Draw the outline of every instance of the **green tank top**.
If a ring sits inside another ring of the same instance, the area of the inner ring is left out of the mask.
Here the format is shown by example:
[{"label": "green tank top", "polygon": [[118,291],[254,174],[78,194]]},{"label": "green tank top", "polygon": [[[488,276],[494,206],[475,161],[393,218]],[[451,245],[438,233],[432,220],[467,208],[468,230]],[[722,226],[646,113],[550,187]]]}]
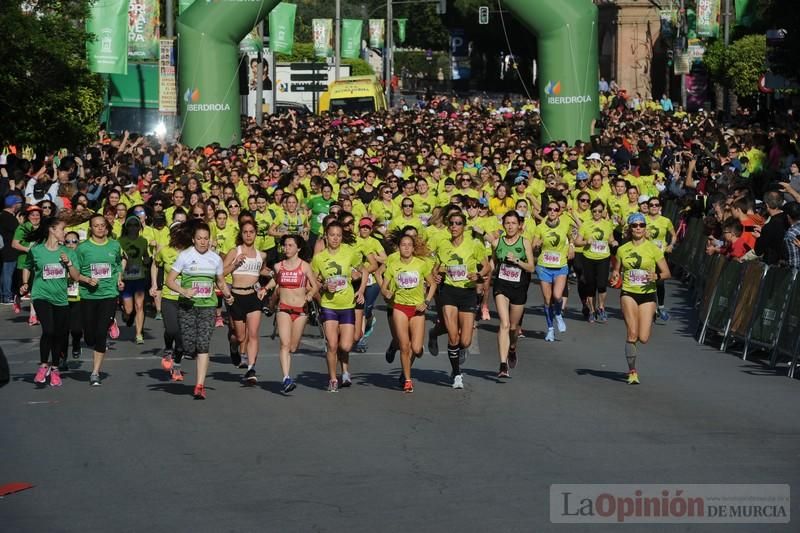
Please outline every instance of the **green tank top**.
[{"label": "green tank top", "polygon": [[505,260],[509,253],[513,253],[515,257],[524,262],[527,262],[526,254],[522,236],[518,235],[516,241],[512,244],[507,244],[504,237],[500,238],[495,249],[495,257],[501,262]]},{"label": "green tank top", "polygon": [[530,279],[530,274],[522,269],[514,263],[505,261],[509,254],[513,254],[515,258],[527,263],[527,258],[522,235],[519,235],[515,242],[511,244],[506,243],[503,237],[500,238],[495,249],[496,264],[494,276],[496,280],[516,284],[527,284]]}]

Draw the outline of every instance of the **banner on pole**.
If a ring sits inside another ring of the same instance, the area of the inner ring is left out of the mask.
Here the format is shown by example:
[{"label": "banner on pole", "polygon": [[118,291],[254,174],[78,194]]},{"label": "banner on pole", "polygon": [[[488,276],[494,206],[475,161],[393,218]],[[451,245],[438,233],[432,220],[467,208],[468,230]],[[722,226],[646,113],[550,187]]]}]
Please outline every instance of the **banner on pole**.
[{"label": "banner on pole", "polygon": [[176,79],[175,44],[173,39],[160,39],[159,44],[159,113],[166,115],[175,115],[177,112],[177,94]]},{"label": "banner on pole", "polygon": [[86,24],[87,32],[94,35],[94,40],[87,43],[87,57],[90,70],[97,73],[118,74],[127,74],[128,42],[128,0],[100,0],[90,5],[90,13]]},{"label": "banner on pole", "polygon": [[401,45],[405,42],[406,38],[406,26],[409,19],[403,18],[396,19],[398,26],[398,41]]},{"label": "banner on pole", "polygon": [[333,19],[322,19],[314,18],[312,22],[313,41],[315,57],[321,58],[325,58],[333,56],[333,47],[332,43],[333,33]]},{"label": "banner on pole", "polygon": [[703,37],[716,37],[719,32],[719,24],[718,20],[719,10],[719,0],[697,0],[696,19],[696,27],[697,35]]},{"label": "banner on pole", "polygon": [[363,21],[354,19],[342,19],[341,58],[359,58],[361,49],[361,38],[363,26]]},{"label": "banner on pole", "polygon": [[372,48],[384,48],[384,19],[369,19],[368,25],[369,39],[369,46]]},{"label": "banner on pole", "polygon": [[281,2],[270,12],[269,17],[270,48],[276,53],[291,54],[293,49],[295,20],[297,5]]},{"label": "banner on pole", "polygon": [[128,58],[139,60],[155,60],[159,58],[160,18],[160,5],[158,0],[130,0],[128,12]]}]

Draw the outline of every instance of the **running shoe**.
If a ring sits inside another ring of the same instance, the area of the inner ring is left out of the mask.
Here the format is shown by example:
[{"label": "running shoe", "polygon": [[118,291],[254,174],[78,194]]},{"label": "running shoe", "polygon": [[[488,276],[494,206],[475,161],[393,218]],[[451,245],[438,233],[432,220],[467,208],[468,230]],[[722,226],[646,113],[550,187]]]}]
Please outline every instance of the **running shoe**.
[{"label": "running shoe", "polygon": [[169,372],[173,368],[174,362],[173,357],[173,353],[170,351],[166,351],[162,358],[161,362],[161,366],[164,370]]},{"label": "running shoe", "polygon": [[50,366],[40,366],[37,370],[36,374],[34,378],[34,382],[38,384],[44,384],[50,372]]},{"label": "running shoe", "polygon": [[157,312],[155,315],[154,319],[158,321],[164,320],[161,312]]},{"label": "running shoe", "polygon": [[481,308],[481,319],[484,321],[489,321],[491,318],[489,310],[488,305],[483,305]]},{"label": "running shoe", "polygon": [[197,384],[194,388],[193,395],[195,399],[204,400],[206,399],[206,394],[205,389],[203,384]]},{"label": "running shoe", "polygon": [[95,386],[100,386],[101,384],[100,375],[97,373],[92,373],[90,376],[89,381],[90,385],[94,387]]},{"label": "running shoe", "polygon": [[604,308],[600,308],[602,309],[598,309],[597,314],[597,319],[596,319],[598,323],[603,323],[603,324],[607,323],[608,319],[606,311]]},{"label": "running shoe", "polygon": [[630,385],[638,384],[640,383],[638,373],[636,370],[637,369],[633,369],[629,371],[627,378],[627,383]]},{"label": "running shoe", "polygon": [[112,321],[108,331],[109,335],[111,339],[116,339],[120,336],[120,331],[117,323],[115,317]]},{"label": "running shoe", "polygon": [[464,387],[462,374],[458,374],[453,377],[452,389],[463,389]]},{"label": "running shoe", "polygon": [[224,322],[222,316],[216,316],[215,321],[215,328],[220,328],[224,327]]},{"label": "running shoe", "polygon": [[584,318],[588,320],[591,316],[591,312],[589,308],[586,304],[587,303],[583,303],[582,309],[582,313],[584,317]]},{"label": "running shoe", "polygon": [[66,355],[65,353],[64,356],[63,356],[59,359],[58,370],[62,372],[69,372],[69,368]]},{"label": "running shoe", "polygon": [[377,322],[377,318],[373,315],[370,322],[365,329],[365,331],[362,338],[366,338],[370,336],[374,331],[375,326]]},{"label": "running shoe", "polygon": [[563,315],[556,315],[555,317],[558,330],[561,333],[565,332],[567,328],[564,320]]},{"label": "running shoe", "polygon": [[239,349],[238,343],[229,343],[231,363],[238,368],[241,363],[242,359],[240,354]]},{"label": "running shoe", "polygon": [[497,377],[500,378],[509,378],[510,376],[509,372],[508,371],[509,365],[506,363],[500,363],[500,368]]},{"label": "running shoe", "polygon": [[658,309],[657,315],[660,320],[664,322],[666,322],[670,320],[670,316],[668,312],[662,307]]},{"label": "running shoe", "polygon": [[548,329],[544,340],[547,342],[554,342],[555,340],[554,328],[550,327]]},{"label": "running shoe", "polygon": [[144,340],[143,335],[136,335],[135,339],[135,343],[138,345],[140,345],[144,344]]},{"label": "running shoe", "polygon": [[184,378],[183,379],[183,374],[180,368],[176,366],[173,366],[170,372],[170,377],[171,381],[176,382],[182,382]]},{"label": "running shoe", "polygon": [[61,380],[59,369],[53,367],[50,372],[50,387],[58,387],[62,386],[62,378]]},{"label": "running shoe", "polygon": [[468,348],[460,348],[459,351],[459,365],[463,365],[466,361],[469,354]]},{"label": "running shoe", "polygon": [[409,379],[404,381],[403,390],[404,393],[413,393],[414,391],[413,384],[412,380]]},{"label": "running shoe", "polygon": [[135,321],[135,313],[132,313],[128,315],[127,316],[123,315],[126,327],[132,327]]},{"label": "running shoe", "polygon": [[19,301],[15,299],[12,304],[12,309],[14,314],[20,314],[21,312],[21,307]]},{"label": "running shoe", "polygon": [[35,326],[39,324],[38,318],[34,315],[31,315],[29,318],[28,322],[29,326]]},{"label": "running shoe", "polygon": [[282,387],[282,393],[287,394],[292,391],[296,388],[296,384],[292,378],[288,377],[287,377],[283,380]]},{"label": "running shoe", "polygon": [[249,360],[248,356],[245,354],[241,357],[241,361],[238,366],[239,369],[247,369],[249,366]]},{"label": "running shoe", "polygon": [[338,386],[338,381],[336,380],[329,380],[328,392],[333,393],[339,392],[338,391],[339,387]]},{"label": "running shoe", "polygon": [[352,383],[350,373],[346,372],[342,372],[342,377],[341,388],[351,387]]},{"label": "running shoe", "polygon": [[439,351],[438,344],[438,338],[435,334],[436,326],[432,327],[429,332],[428,349],[432,356],[438,356]]},{"label": "running shoe", "polygon": [[73,359],[79,359],[81,356],[81,349],[79,348],[74,348],[72,351],[72,355]]},{"label": "running shoe", "polygon": [[365,336],[362,336],[362,337],[356,344],[354,351],[358,353],[364,353],[367,351],[368,347]]},{"label": "running shoe", "polygon": [[254,368],[249,368],[251,369],[248,369],[244,376],[244,380],[247,384],[254,385],[258,382],[257,378],[256,373]]},{"label": "running shoe", "polygon": [[514,369],[516,367],[518,359],[517,354],[515,349],[509,349],[508,356],[508,366],[510,369]]},{"label": "running shoe", "polygon": [[396,349],[392,342],[385,352],[385,358],[386,362],[390,364],[394,362],[396,355]]},{"label": "running shoe", "polygon": [[592,313],[590,312],[586,318],[587,322],[591,324],[595,323],[596,320],[599,313],[595,312],[596,313]]}]

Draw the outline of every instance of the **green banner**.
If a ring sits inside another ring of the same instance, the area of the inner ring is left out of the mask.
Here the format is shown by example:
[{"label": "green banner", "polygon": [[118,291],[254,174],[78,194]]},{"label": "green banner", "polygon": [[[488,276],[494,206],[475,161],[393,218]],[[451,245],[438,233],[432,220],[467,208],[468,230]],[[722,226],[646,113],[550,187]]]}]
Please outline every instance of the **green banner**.
[{"label": "green banner", "polygon": [[273,8],[269,15],[270,48],[276,53],[291,54],[293,49],[295,20],[297,5],[282,2]]},{"label": "green banner", "polygon": [[363,24],[363,20],[349,19],[342,19],[341,53],[341,57],[346,58],[356,58],[360,57],[361,45],[361,39]]},{"label": "green banner", "polygon": [[100,0],[90,5],[90,12],[86,25],[88,33],[94,34],[94,40],[87,43],[87,57],[90,70],[97,73],[120,74],[127,74],[128,42],[128,0]]},{"label": "green banner", "polygon": [[396,19],[398,26],[398,34],[397,38],[399,44],[403,44],[406,39],[406,27],[408,19],[401,18]]},{"label": "green banner", "polygon": [[139,60],[157,60],[159,56],[159,43],[160,33],[159,29],[160,19],[160,5],[158,0],[130,0],[128,12],[128,58]]},{"label": "green banner", "polygon": [[[178,0],[178,12],[179,16],[181,14],[193,4],[195,0]],[[171,0],[166,0],[169,1]]]},{"label": "green banner", "polygon": [[718,14],[719,14],[719,0],[697,0],[696,11],[696,27],[697,35],[701,37],[716,37],[719,32]]},{"label": "green banner", "polygon": [[333,48],[332,43],[333,31],[333,23],[332,19],[320,19],[314,18],[312,22],[313,41],[315,57],[321,58],[325,58],[333,56]]},{"label": "green banner", "polygon": [[756,3],[751,0],[735,0],[735,8],[736,24],[742,26],[748,27],[753,25],[755,17],[755,12]]},{"label": "green banner", "polygon": [[384,19],[369,19],[368,23],[369,39],[369,46],[372,48],[384,48]]}]

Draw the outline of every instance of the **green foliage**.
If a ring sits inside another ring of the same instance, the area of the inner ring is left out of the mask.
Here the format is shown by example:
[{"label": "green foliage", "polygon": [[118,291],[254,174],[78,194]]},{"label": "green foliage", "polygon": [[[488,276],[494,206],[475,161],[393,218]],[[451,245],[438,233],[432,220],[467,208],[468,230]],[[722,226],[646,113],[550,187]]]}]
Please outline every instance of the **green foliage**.
[{"label": "green foliage", "polygon": [[[291,55],[283,54],[277,54],[277,61],[281,63],[322,61],[314,56],[314,50],[313,43],[299,42],[294,42],[293,52]],[[370,75],[374,74],[372,67],[365,61],[361,59],[342,59],[342,64],[351,66],[351,75],[355,76],[366,75]]]},{"label": "green foliage", "polygon": [[6,3],[0,14],[0,25],[4,30],[3,45],[0,52],[0,112],[6,119],[0,123],[0,142],[26,144],[44,148],[70,147],[75,148],[95,140],[98,129],[98,118],[103,107],[104,82],[102,77],[88,70],[85,47],[88,37],[83,23],[88,13],[88,0],[38,0],[35,14],[23,14],[20,1]]},{"label": "green foliage", "polygon": [[703,57],[703,62],[712,78],[719,83],[725,84],[727,81],[725,78],[725,65],[726,49],[723,40],[715,40],[707,47]]},{"label": "green foliage", "polygon": [[738,97],[745,97],[757,95],[758,91],[758,79],[765,72],[766,42],[764,35],[748,35],[737,40],[726,48],[721,40],[714,41],[706,50],[703,61],[712,77],[716,82],[730,88]]}]

